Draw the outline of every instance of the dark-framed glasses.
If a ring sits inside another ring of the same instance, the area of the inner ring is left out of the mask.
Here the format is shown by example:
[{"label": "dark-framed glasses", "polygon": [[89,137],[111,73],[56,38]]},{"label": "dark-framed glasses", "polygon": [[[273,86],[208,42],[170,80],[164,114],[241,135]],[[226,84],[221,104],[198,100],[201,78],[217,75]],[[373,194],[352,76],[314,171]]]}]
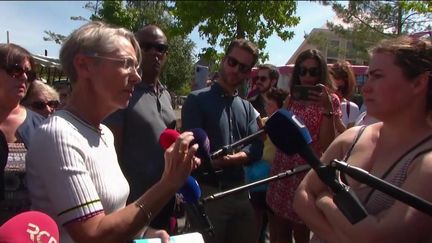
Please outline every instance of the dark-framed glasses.
[{"label": "dark-framed glasses", "polygon": [[31,107],[34,109],[38,110],[42,110],[46,108],[46,106],[48,106],[53,109],[57,109],[60,104],[60,102],[56,100],[51,100],[46,102],[42,101],[35,101],[31,103]]},{"label": "dark-framed glasses", "polygon": [[227,62],[230,67],[234,68],[234,67],[238,66],[238,70],[242,73],[246,74],[246,73],[250,72],[251,68],[251,66],[244,64],[239,61],[235,58],[230,56],[227,56]]},{"label": "dark-framed glasses", "polygon": [[93,54],[86,54],[86,56],[112,61],[121,63],[123,64],[123,68],[127,70],[131,73],[134,71],[141,77],[142,75],[142,71],[138,63],[133,59],[129,57],[122,57],[124,58],[118,57],[112,57],[101,55],[97,54],[99,53],[95,53]]},{"label": "dark-framed glasses", "polygon": [[257,82],[258,81],[262,82],[266,82],[269,78],[266,76],[255,76],[253,79],[253,81]]},{"label": "dark-framed glasses", "polygon": [[320,74],[320,69],[316,67],[307,68],[305,67],[300,67],[300,73],[299,71],[300,76],[306,76],[308,72],[310,76],[313,77],[318,77]]},{"label": "dark-framed glasses", "polygon": [[22,65],[18,64],[9,64],[11,65],[6,65],[2,67],[6,72],[8,75],[14,78],[18,78],[22,76],[24,74],[26,74],[27,80],[27,82],[31,82],[35,80],[37,76],[36,77],[36,73],[32,70],[26,70]]},{"label": "dark-framed glasses", "polygon": [[159,43],[141,42],[140,45],[141,49],[146,52],[151,51],[149,50],[154,49],[158,52],[163,54],[167,52],[169,48],[169,46],[167,44]]}]

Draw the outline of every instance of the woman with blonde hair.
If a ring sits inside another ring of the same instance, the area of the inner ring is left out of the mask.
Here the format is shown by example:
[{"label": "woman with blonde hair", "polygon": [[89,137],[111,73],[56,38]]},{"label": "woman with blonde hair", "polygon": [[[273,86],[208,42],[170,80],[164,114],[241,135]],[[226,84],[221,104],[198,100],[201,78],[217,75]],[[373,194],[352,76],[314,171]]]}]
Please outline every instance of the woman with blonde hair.
[{"label": "woman with blonde hair", "polygon": [[58,107],[60,103],[59,93],[52,87],[45,83],[40,80],[36,80],[31,83],[26,95],[21,103],[25,106],[34,111],[45,117],[47,117],[53,113]]}]

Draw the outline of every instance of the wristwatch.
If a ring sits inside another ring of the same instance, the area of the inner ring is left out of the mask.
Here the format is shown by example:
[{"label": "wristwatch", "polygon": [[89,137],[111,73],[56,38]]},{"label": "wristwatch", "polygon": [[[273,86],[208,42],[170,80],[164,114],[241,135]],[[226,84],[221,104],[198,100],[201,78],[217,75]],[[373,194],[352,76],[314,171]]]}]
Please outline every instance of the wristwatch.
[{"label": "wristwatch", "polygon": [[328,118],[331,118],[334,114],[334,112],[330,111],[325,111],[321,114],[324,114],[322,115]]}]

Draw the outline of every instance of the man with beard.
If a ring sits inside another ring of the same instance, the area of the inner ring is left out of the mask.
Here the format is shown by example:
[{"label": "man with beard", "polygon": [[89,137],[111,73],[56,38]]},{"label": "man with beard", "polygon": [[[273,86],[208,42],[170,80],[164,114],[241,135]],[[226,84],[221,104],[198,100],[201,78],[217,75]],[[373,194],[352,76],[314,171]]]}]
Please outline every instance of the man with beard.
[{"label": "man with beard", "polygon": [[[182,109],[182,117],[183,129],[202,128],[208,135],[210,142],[210,151],[215,151],[238,140],[254,133],[258,130],[254,108],[250,103],[238,96],[238,89],[249,75],[258,58],[258,49],[252,42],[242,39],[236,39],[229,45],[220,66],[219,79],[211,86],[192,92],[187,98]],[[208,202],[205,206],[209,218],[215,229],[215,237],[210,237],[204,234],[207,243],[242,242],[248,243],[254,241],[255,230],[253,210],[248,198],[248,192],[244,191],[216,201]],[[204,173],[196,175],[204,197],[208,195],[244,184],[244,176],[243,165],[259,160],[262,155],[262,141],[258,138],[253,143],[210,162],[216,171],[217,169],[218,183],[209,183]],[[198,231],[204,232],[202,226],[196,225]]]},{"label": "man with beard", "polygon": [[257,75],[253,78],[253,82],[254,82],[258,91],[255,95],[249,98],[248,99],[256,110],[260,113],[261,118],[268,116],[265,110],[265,102],[264,98],[269,89],[276,86],[279,78],[279,73],[277,69],[274,65],[268,64],[262,64],[258,66],[258,71]]},{"label": "man with beard", "polygon": [[[130,194],[128,198],[128,203],[134,201],[161,178],[162,173],[164,169],[164,152],[158,142],[160,135],[165,128],[175,128],[176,122],[175,114],[171,105],[171,97],[165,86],[161,84],[159,78],[163,67],[167,59],[168,51],[167,39],[163,31],[158,27],[154,25],[147,25],[141,29],[135,34],[141,48],[142,54],[142,61],[141,65],[142,73],[142,82],[136,85],[128,106],[126,109],[119,110],[107,118],[105,122],[114,134],[116,148],[120,165],[124,174],[128,181],[130,186]],[[172,214],[175,200],[173,198],[151,223],[152,228],[169,230],[169,220]]]}]

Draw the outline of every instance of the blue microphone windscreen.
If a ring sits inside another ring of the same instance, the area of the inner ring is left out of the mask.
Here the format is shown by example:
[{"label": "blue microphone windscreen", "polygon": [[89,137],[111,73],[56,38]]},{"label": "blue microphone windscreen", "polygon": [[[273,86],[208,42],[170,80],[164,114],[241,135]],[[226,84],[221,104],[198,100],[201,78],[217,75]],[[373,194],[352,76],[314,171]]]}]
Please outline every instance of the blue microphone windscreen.
[{"label": "blue microphone windscreen", "polygon": [[301,119],[295,116],[292,112],[285,109],[280,109],[272,115],[267,121],[265,125],[265,130],[270,139],[277,148],[283,152],[288,155],[292,155],[297,153],[307,146],[312,142],[312,139],[307,128]]},{"label": "blue microphone windscreen", "polygon": [[191,131],[193,133],[194,139],[191,143],[192,144],[198,144],[199,146],[197,153],[197,156],[202,159],[205,158],[209,157],[210,153],[210,144],[209,139],[207,134],[203,129],[199,128],[193,128],[188,131]]},{"label": "blue microphone windscreen", "polygon": [[182,186],[178,192],[178,193],[183,195],[184,200],[188,203],[194,203],[198,201],[198,200],[201,196],[201,191],[199,186],[196,180],[191,176],[189,176],[186,181],[184,185]]}]

